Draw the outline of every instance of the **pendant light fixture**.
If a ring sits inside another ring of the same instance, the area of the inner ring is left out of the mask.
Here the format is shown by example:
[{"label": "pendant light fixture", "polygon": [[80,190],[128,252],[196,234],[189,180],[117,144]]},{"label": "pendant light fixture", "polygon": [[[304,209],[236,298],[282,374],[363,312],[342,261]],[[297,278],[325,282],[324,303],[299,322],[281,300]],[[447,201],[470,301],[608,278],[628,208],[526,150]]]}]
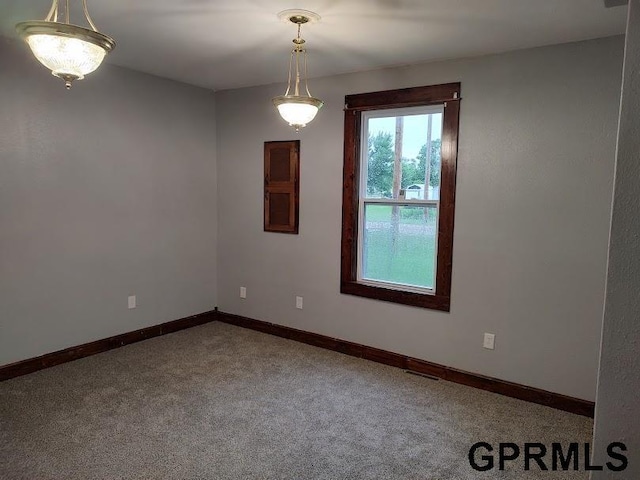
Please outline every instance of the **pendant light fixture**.
[{"label": "pendant light fixture", "polygon": [[[312,12],[297,10],[290,10],[279,13],[279,17],[297,25],[297,36],[293,41],[294,47],[291,52],[289,68],[288,85],[285,94],[272,99],[282,118],[298,131],[314,119],[319,109],[323,106],[323,102],[310,94],[308,87],[307,60],[307,53],[304,47],[305,41],[301,36],[301,26],[311,21],[318,21],[320,16]],[[305,95],[300,93],[300,84],[303,80]]]},{"label": "pendant light fixture", "polygon": [[[53,0],[49,13],[43,21],[28,21],[17,24],[16,29],[19,34],[28,44],[37,60],[50,70],[54,76],[58,77],[65,81],[66,88],[70,89],[73,81],[82,79],[88,74],[96,70],[109,52],[115,48],[115,41],[110,37],[98,32],[97,28],[89,15],[86,0],[82,0],[83,13],[86,20],[91,29],[71,24],[70,19],[70,0],[64,0],[64,16],[60,7],[61,0]],[[63,17],[63,21],[59,22],[58,17]]]}]

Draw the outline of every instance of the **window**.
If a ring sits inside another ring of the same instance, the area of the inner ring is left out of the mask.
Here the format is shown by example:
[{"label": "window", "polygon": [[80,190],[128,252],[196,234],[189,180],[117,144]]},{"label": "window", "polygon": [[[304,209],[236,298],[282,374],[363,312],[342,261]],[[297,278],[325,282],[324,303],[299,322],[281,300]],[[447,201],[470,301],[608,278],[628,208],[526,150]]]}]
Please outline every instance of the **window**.
[{"label": "window", "polygon": [[455,189],[460,93],[460,83],[345,96],[345,127],[341,283],[341,292],[432,309],[449,311],[450,299]]}]

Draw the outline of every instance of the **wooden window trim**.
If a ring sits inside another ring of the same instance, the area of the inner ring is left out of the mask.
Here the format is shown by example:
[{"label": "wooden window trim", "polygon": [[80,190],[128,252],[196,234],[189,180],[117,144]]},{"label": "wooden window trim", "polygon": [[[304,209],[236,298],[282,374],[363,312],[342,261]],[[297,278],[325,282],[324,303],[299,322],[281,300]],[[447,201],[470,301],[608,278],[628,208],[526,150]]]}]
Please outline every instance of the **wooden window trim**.
[{"label": "wooden window trim", "polygon": [[[440,85],[349,95],[345,97],[343,193],[341,267],[341,293],[449,312],[450,307],[454,223],[460,92],[460,82]],[[435,294],[420,293],[365,284],[357,281],[359,191],[360,177],[361,120],[363,111],[429,105],[444,104],[441,158],[440,209],[439,213],[437,265]]]},{"label": "wooden window trim", "polygon": [[[264,231],[269,232],[293,234],[299,234],[299,199],[300,177],[300,140],[293,140],[289,141],[272,141],[264,142]],[[271,151],[275,149],[289,149],[289,181],[275,181],[270,178],[270,173]],[[271,221],[270,214],[270,202],[271,194],[279,194],[281,193],[290,195],[288,222],[286,225],[282,224],[275,224]]]}]

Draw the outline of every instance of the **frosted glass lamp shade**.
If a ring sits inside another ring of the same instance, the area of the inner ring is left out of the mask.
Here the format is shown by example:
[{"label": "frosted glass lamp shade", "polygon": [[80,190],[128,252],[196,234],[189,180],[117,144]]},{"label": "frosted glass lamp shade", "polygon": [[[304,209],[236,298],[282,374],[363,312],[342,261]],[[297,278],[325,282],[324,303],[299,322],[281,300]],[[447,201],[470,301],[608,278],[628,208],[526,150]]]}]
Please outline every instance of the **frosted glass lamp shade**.
[{"label": "frosted glass lamp shade", "polygon": [[286,95],[288,96],[280,96],[273,99],[273,103],[277,108],[282,118],[297,130],[304,127],[314,119],[317,113],[324,103],[322,101],[313,97]]},{"label": "frosted glass lamp shade", "polygon": [[93,44],[80,39],[53,35],[40,34],[29,36],[26,40],[36,58],[56,76],[63,76],[68,75],[80,79],[97,69],[105,57],[106,53],[104,49]]},{"label": "frosted glass lamp shade", "polygon": [[73,25],[43,21],[41,22],[24,22],[17,25],[18,32],[28,44],[37,60],[50,70],[52,74],[64,80],[69,89],[73,80],[83,79],[88,74],[96,70],[101,64],[105,57],[115,46],[115,42],[109,37],[97,32]]}]

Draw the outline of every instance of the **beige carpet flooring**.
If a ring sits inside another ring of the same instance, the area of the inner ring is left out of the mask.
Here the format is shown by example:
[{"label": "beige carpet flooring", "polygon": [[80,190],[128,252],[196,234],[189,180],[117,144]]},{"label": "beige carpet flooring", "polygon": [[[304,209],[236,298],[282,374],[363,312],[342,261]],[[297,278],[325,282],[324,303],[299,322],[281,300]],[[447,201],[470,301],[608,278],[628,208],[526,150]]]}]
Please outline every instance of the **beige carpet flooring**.
[{"label": "beige carpet flooring", "polygon": [[466,454],[475,442],[589,442],[593,423],[590,419],[455,384],[410,375],[401,370],[236,327],[216,322],[160,337],[0,383],[0,479],[44,480],[49,479],[380,479],[426,480],[505,479],[588,479],[586,472],[525,472],[520,461],[504,471],[477,472],[470,468]]}]

